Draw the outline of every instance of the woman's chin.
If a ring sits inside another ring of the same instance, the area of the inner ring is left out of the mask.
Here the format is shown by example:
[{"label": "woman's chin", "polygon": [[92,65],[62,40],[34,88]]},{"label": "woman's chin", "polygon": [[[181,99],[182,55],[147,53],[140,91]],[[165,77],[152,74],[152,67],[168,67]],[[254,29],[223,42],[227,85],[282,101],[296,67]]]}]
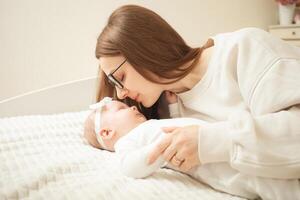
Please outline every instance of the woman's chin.
[{"label": "woman's chin", "polygon": [[144,98],[141,96],[140,95],[138,99],[137,99],[139,103],[143,105],[143,107],[148,108],[152,107],[159,99],[159,97],[155,98]]},{"label": "woman's chin", "polygon": [[155,102],[151,103],[153,102],[142,102],[144,101],[140,102],[145,108],[149,108],[155,104]]}]

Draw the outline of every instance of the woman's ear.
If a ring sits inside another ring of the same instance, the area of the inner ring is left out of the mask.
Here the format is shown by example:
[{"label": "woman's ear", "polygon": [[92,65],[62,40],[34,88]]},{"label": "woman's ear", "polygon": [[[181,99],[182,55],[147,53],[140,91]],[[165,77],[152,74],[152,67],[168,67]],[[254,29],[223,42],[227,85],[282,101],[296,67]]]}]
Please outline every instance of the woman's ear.
[{"label": "woman's ear", "polygon": [[116,132],[117,131],[113,130],[107,128],[103,128],[99,131],[101,132],[99,133],[102,138],[102,139],[107,140],[111,139],[116,133]]}]

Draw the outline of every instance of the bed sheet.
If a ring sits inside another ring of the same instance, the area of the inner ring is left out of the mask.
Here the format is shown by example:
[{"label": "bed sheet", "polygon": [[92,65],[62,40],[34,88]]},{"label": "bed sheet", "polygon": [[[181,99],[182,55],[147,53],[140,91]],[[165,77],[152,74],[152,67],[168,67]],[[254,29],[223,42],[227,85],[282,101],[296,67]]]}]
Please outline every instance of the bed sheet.
[{"label": "bed sheet", "polygon": [[82,111],[78,112],[64,113],[46,115],[37,115],[6,118],[0,119],[0,199],[99,199],[103,200],[136,199],[160,199],[171,200],[175,199],[238,200],[243,199],[214,190],[208,186],[184,174],[168,169],[161,169],[151,176],[144,179],[134,179],[123,176],[118,169],[116,157],[114,153],[93,148],[89,145],[83,136],[83,123],[89,111]]}]

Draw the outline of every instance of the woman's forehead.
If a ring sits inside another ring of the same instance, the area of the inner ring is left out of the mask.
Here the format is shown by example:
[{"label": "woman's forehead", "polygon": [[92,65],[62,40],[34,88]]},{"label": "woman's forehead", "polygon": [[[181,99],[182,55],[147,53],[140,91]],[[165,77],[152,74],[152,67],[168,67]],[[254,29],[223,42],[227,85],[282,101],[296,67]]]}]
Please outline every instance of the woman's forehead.
[{"label": "woman's forehead", "polygon": [[103,57],[99,58],[99,62],[101,70],[102,70],[107,74],[114,70],[117,67],[121,64],[124,58],[123,56],[116,56],[112,57]]}]

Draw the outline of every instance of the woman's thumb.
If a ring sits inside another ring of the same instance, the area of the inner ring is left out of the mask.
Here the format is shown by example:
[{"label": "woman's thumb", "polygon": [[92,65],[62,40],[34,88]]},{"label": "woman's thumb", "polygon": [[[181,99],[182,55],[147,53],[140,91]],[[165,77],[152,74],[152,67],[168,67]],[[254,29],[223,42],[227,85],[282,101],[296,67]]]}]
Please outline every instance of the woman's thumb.
[{"label": "woman's thumb", "polygon": [[161,128],[163,132],[167,133],[171,133],[172,132],[179,127],[171,126],[173,127],[163,127]]}]

